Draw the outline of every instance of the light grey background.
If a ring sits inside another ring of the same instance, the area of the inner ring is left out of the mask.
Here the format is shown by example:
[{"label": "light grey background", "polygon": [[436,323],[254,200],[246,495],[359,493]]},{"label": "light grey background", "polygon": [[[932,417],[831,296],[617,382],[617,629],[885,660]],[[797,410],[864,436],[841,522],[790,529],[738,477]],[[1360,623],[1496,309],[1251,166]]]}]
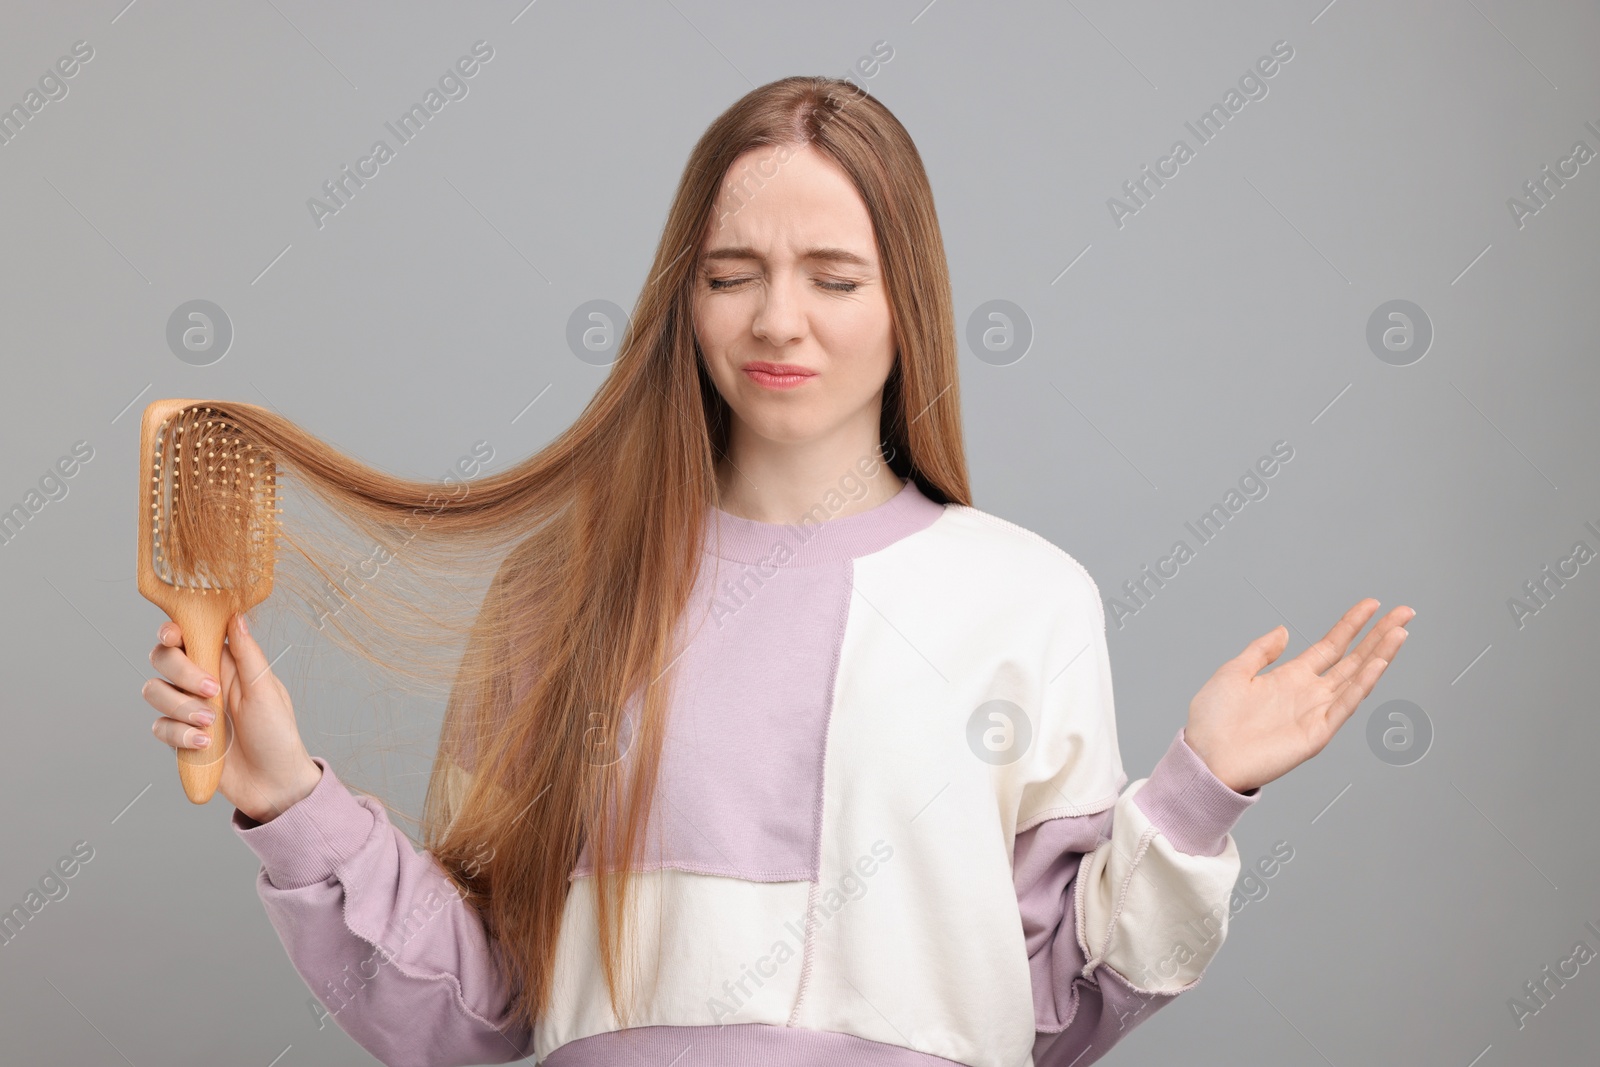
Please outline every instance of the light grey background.
[{"label": "light grey background", "polygon": [[[1600,565],[1586,565],[1520,626],[1509,602],[1581,542],[1600,548],[1595,412],[1600,161],[1590,162],[1520,228],[1506,202],[1580,140],[1600,151],[1600,16],[1588,3],[1117,3],[590,3],[11,3],[0,9],[0,106],[15,103],[80,39],[95,55],[0,153],[0,324],[4,361],[0,510],[17,503],[81,439],[95,455],[0,553],[8,737],[0,763],[0,904],[9,910],[80,839],[94,857],[0,954],[0,1058],[8,1063],[305,1065],[372,1062],[332,1024],[321,1030],[253,891],[257,861],[231,833],[225,801],[190,806],[138,692],[160,615],[133,587],[136,435],[142,405],[165,395],[267,402],[340,447],[397,472],[438,478],[478,440],[493,444],[495,469],[537,450],[573,419],[606,373],[568,349],[567,318],[590,299],[632,308],[688,149],[716,114],[753,86],[794,73],[845,75],[882,40],[894,56],[863,83],[897,112],[925,157],[945,231],[961,332],[986,300],[1020,306],[1035,337],[1018,362],[964,349],[960,380],[976,505],[1040,533],[1084,562],[1108,600],[1159,558],[1280,439],[1294,457],[1139,613],[1110,628],[1122,751],[1131,778],[1147,774],[1213,669],[1281,621],[1295,656],[1364,595],[1419,610],[1405,652],[1324,753],[1267,788],[1234,833],[1246,868],[1284,840],[1295,854],[1240,913],[1202,984],[1147,1021],[1103,1062],[1302,1065],[1579,1063],[1594,1054],[1600,963],[1591,963],[1519,1030],[1507,1002],[1582,942],[1600,949],[1600,879],[1594,835]],[[438,707],[383,699],[303,636],[274,635],[310,747],[357,782],[419,797]],[[320,230],[307,205],[479,40],[495,57]],[[1157,159],[1278,40],[1295,57],[1135,215],[1116,226],[1106,201]],[[1380,361],[1365,341],[1369,315],[1391,299],[1413,300],[1432,320],[1432,348],[1408,367]],[[179,360],[165,339],[173,309],[198,298],[221,306],[235,334],[224,358],[204,367]],[[1435,734],[1421,761],[1392,766],[1365,739],[1369,718],[1391,699],[1421,707]]]}]

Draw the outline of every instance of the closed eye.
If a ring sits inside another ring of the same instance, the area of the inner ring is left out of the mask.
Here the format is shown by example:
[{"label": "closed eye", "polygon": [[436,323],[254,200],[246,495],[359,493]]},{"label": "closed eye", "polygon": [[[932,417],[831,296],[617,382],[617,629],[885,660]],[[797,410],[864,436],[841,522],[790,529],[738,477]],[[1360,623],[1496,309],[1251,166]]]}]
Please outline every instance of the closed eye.
[{"label": "closed eye", "polygon": [[[713,291],[725,291],[736,287],[750,278],[707,278],[707,287]],[[823,289],[840,292],[853,292],[859,287],[857,282],[834,282],[820,281],[816,283]]]}]

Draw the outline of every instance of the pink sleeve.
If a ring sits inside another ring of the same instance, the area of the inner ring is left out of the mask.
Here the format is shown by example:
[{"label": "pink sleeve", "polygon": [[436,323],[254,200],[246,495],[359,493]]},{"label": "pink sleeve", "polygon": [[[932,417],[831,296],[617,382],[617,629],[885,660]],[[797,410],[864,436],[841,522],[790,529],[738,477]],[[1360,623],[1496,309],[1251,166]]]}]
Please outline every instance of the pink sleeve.
[{"label": "pink sleeve", "polygon": [[[1185,855],[1224,858],[1226,850],[1232,854],[1236,877],[1236,850],[1227,850],[1228,834],[1240,815],[1259,799],[1259,789],[1241,795],[1222,783],[1186,743],[1181,729],[1140,789],[1128,788],[1116,806],[1096,814],[1048,819],[1016,835],[1014,845],[1014,879],[1031,972],[1036,1024],[1034,1060],[1037,1067],[1083,1067],[1098,1060],[1136,1026],[1179,994],[1149,991],[1102,961],[1085,977],[1084,933],[1079,927],[1078,875],[1083,858],[1099,848],[1112,848],[1117,807],[1133,802],[1169,845]],[[1222,942],[1220,937],[1207,949],[1212,955]]]},{"label": "pink sleeve", "polygon": [[350,792],[321,757],[312,758],[324,772],[314,791],[268,823],[259,823],[235,808],[231,825],[262,862],[256,889],[294,967],[334,1021],[361,1046],[386,1065],[458,1065],[508,1062],[532,1055],[532,1035],[525,1030],[503,1030],[510,1000],[480,917],[466,905],[431,854],[416,850],[375,799]]}]

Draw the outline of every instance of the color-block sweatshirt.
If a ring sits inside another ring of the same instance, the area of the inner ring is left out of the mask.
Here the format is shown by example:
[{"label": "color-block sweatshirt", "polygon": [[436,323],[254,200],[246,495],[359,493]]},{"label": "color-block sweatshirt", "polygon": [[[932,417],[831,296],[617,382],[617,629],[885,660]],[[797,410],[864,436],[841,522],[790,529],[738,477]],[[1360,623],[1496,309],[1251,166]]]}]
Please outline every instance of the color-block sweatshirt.
[{"label": "color-block sweatshirt", "polygon": [[762,523],[709,508],[704,564],[684,616],[657,793],[635,879],[638,963],[660,975],[626,1029],[613,1016],[600,967],[588,853],[571,871],[549,1007],[532,1030],[508,1026],[509,994],[478,915],[464,904],[436,861],[392,824],[380,802],[347,788],[321,756],[322,779],[310,794],[264,825],[234,809],[233,828],[261,860],[256,889],[294,966],[337,1025],[386,1065],[502,1063],[532,1056],[551,1067],[757,1065],[784,1067],[1087,1066],[1199,978],[1225,938],[1239,855],[1229,831],[1260,793],[1239,794],[1215,777],[1178,731],[1147,777],[1129,783],[1120,759],[1103,607],[1096,584],[1076,559],[1036,534],[972,507],[934,503],[910,480],[894,498],[859,513],[793,525]]}]

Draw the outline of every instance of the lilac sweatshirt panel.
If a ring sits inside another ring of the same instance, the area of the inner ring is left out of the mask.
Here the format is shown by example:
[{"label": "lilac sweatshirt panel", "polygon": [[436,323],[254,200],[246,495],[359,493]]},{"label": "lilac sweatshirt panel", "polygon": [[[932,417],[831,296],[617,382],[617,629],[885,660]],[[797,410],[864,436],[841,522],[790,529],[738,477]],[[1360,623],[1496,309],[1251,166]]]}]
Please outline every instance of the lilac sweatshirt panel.
[{"label": "lilac sweatshirt panel", "polygon": [[715,1026],[644,1026],[600,1034],[565,1044],[547,1056],[541,1067],[795,1067],[960,1067],[957,1061],[842,1033],[756,1023]]},{"label": "lilac sweatshirt panel", "polygon": [[[837,563],[775,569],[758,585],[736,565],[708,556],[685,615],[692,639],[675,666],[674,689],[662,747],[657,800],[646,828],[644,851],[634,869],[670,868],[755,881],[804,881],[816,877],[817,825],[813,800],[819,794],[833,665],[838,653],[841,616],[850,596],[848,567]],[[593,874],[592,857],[586,846],[571,877]],[[743,600],[734,611],[723,606],[735,581]],[[623,761],[630,771],[634,750],[630,748]]]}]

